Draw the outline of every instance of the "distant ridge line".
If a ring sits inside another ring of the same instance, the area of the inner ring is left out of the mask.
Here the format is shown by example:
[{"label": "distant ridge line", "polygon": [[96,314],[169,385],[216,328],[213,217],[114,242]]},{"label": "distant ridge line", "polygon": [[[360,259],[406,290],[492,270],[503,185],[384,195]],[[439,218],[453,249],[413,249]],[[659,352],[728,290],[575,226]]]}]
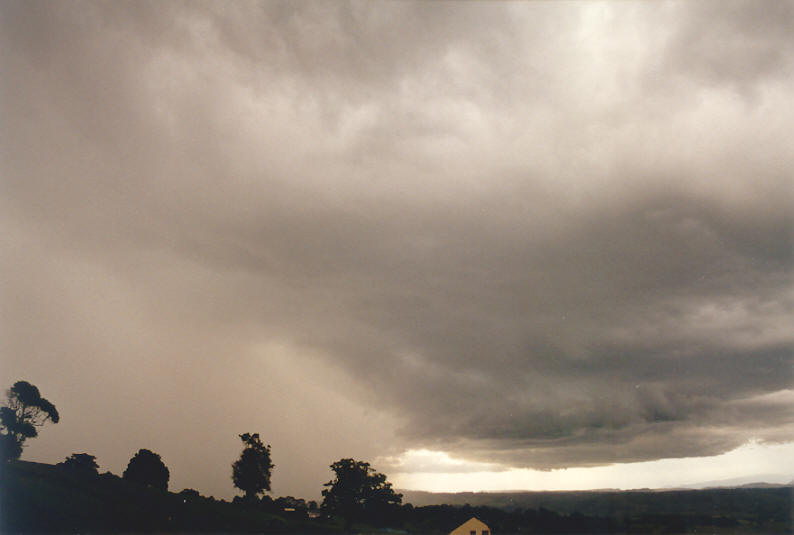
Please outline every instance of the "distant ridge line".
[{"label": "distant ridge line", "polygon": [[697,495],[719,492],[747,492],[772,490],[790,488],[794,497],[794,481],[782,484],[761,482],[730,486],[720,486],[700,488],[685,487],[669,488],[606,489],[574,490],[471,491],[441,493],[401,489],[397,490],[403,495],[403,503],[410,503],[417,507],[431,505],[471,506],[476,507],[482,506],[509,509],[523,508],[528,509],[536,509],[540,507],[553,508],[559,511],[574,511],[585,501],[619,499],[629,499],[633,496],[653,494],[670,494],[683,493]]}]

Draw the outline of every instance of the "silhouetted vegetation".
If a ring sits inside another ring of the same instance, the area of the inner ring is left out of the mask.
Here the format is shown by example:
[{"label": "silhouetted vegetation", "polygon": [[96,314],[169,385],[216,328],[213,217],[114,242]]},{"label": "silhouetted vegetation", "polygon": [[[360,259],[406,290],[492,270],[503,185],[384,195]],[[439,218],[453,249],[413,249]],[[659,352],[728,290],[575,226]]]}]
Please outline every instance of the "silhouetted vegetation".
[{"label": "silhouetted vegetation", "polygon": [[65,461],[56,465],[73,474],[85,476],[96,475],[98,474],[98,467],[95,456],[84,453],[75,453],[65,459]]},{"label": "silhouetted vegetation", "polygon": [[608,533],[619,532],[619,525],[608,518],[590,517],[577,513],[570,515],[563,515],[547,509],[506,511],[502,509],[487,507],[438,505],[403,509],[404,525],[412,533],[445,534],[472,517],[476,517],[486,523],[494,534],[512,533]]},{"label": "silhouetted vegetation", "polygon": [[[791,533],[794,526],[794,487],[775,488],[740,488],[656,491],[578,491],[440,494],[437,499],[457,503],[466,500],[476,501],[479,505],[430,505],[415,508],[412,531],[432,533],[442,533],[446,528],[443,518],[453,517],[461,523],[472,516],[476,516],[488,524],[494,533],[691,533],[706,531],[710,533]],[[410,493],[426,495],[421,498],[427,500],[431,493]],[[499,504],[489,506],[482,503]]]},{"label": "silhouetted vegetation", "polygon": [[22,461],[13,461],[6,464],[1,474],[0,513],[0,533],[77,533],[96,532],[114,533],[193,532],[216,533],[310,533],[335,531],[335,527],[317,522],[301,522],[255,508],[241,507],[225,501],[203,496],[191,488],[178,494],[133,483],[108,472],[90,477],[78,477],[56,466]]},{"label": "silhouetted vegetation", "polygon": [[167,490],[170,473],[168,469],[161,459],[159,455],[147,449],[140,449],[132,458],[123,474],[123,478],[131,482],[163,490]]},{"label": "silhouetted vegetation", "polygon": [[51,402],[41,396],[37,387],[26,381],[17,381],[7,392],[7,400],[6,405],[0,408],[0,462],[4,462],[14,459],[18,459],[21,455],[25,440],[36,437],[38,433],[37,429],[49,420],[57,424],[59,420],[59,413]]},{"label": "silhouetted vegetation", "polygon": [[[793,487],[624,492],[610,491],[433,494],[412,492],[417,498],[459,503],[416,507],[402,502],[402,495],[395,492],[384,474],[376,472],[369,463],[346,458],[331,464],[335,478],[324,484],[322,505],[291,496],[272,498],[262,492],[270,490],[271,471],[270,446],[262,443],[258,434],[239,435],[245,446],[239,460],[233,463],[233,484],[246,493],[230,502],[202,496],[195,488],[173,493],[167,491],[170,473],[158,454],[143,448],[131,459],[121,478],[108,472],[99,475],[95,456],[85,453],[74,453],[56,466],[20,461],[10,454],[0,465],[0,533],[56,532],[61,533],[105,532],[211,532],[314,533],[396,531],[421,534],[445,534],[472,517],[480,518],[498,535],[513,533],[542,534],[627,533],[791,533],[794,526],[794,491]],[[58,411],[29,383],[20,380],[8,392],[8,405],[2,408],[2,439],[21,450],[24,439],[36,436],[36,428],[47,421],[58,422]]]},{"label": "silhouetted vegetation", "polygon": [[235,487],[244,491],[246,499],[254,500],[261,492],[270,491],[271,471],[274,466],[270,457],[270,445],[264,445],[261,441],[258,433],[251,434],[245,433],[239,436],[245,445],[239,460],[233,463],[232,477]]},{"label": "silhouetted vegetation", "polygon": [[323,486],[330,487],[322,491],[323,499],[321,510],[326,516],[343,518],[346,532],[350,530],[354,521],[361,521],[376,525],[389,525],[399,520],[402,495],[395,493],[385,475],[374,471],[368,463],[351,459],[342,459],[330,465],[336,477]]},{"label": "silhouetted vegetation", "polygon": [[[112,474],[77,474],[63,467],[13,460],[3,466],[0,499],[0,533],[56,532],[60,533],[105,532],[203,532],[330,533],[343,531],[342,522],[327,518],[312,518],[309,514],[317,506],[295,497],[247,499],[238,498],[232,503],[203,496],[193,488],[174,493],[132,483]],[[722,489],[660,492],[574,492],[535,493],[548,502],[558,502],[560,507],[513,507],[509,509],[485,506],[457,505],[431,505],[420,507],[394,504],[386,517],[358,517],[351,526],[361,533],[387,528],[422,534],[444,534],[473,516],[485,521],[496,535],[515,533],[541,534],[624,533],[792,533],[793,488]],[[581,511],[566,511],[576,503]]]}]

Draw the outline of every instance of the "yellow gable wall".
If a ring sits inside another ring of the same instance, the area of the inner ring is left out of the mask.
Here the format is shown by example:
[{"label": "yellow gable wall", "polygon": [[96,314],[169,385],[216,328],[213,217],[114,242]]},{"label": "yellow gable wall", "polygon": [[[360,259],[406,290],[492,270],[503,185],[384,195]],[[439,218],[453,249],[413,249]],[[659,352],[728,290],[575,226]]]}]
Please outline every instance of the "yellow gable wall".
[{"label": "yellow gable wall", "polygon": [[450,535],[470,535],[471,531],[475,531],[477,535],[483,535],[483,531],[488,531],[490,535],[490,530],[488,526],[476,518],[471,518],[451,532]]}]

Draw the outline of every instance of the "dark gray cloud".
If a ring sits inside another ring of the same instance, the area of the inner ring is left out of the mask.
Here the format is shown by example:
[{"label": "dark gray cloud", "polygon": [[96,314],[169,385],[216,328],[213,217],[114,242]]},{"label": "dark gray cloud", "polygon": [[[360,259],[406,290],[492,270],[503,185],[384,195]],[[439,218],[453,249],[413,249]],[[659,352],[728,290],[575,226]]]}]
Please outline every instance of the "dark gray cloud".
[{"label": "dark gray cloud", "polygon": [[259,430],[274,445],[277,493],[317,493],[330,462],[342,456],[387,457],[408,448],[436,448],[487,463],[546,468],[721,453],[752,439],[789,442],[794,436],[791,407],[774,396],[792,388],[792,228],[791,69],[791,7],[781,2],[772,16],[756,4],[346,3],[22,3],[6,2],[2,9],[2,170],[0,211],[4,234],[2,362],[9,384],[18,377],[37,383],[65,417],[28,448],[28,455],[55,460],[84,448],[97,454],[104,468],[120,471],[135,449],[146,446],[162,453],[179,484],[229,494],[228,467],[237,453],[236,433]]}]

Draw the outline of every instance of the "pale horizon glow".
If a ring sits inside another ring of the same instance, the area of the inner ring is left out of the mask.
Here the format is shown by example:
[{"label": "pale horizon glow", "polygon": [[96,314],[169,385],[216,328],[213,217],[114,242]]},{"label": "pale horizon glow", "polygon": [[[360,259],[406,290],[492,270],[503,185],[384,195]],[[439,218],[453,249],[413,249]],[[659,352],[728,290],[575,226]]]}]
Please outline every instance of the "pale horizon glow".
[{"label": "pale horizon glow", "polygon": [[[794,442],[778,444],[766,444],[752,441],[729,452],[709,457],[687,458],[616,464],[607,466],[567,468],[547,471],[514,468],[500,470],[495,466],[453,458],[443,452],[427,450],[410,450],[400,456],[405,472],[396,472],[390,477],[396,489],[434,492],[551,491],[613,489],[626,490],[650,488],[655,489],[696,486],[708,483],[742,484],[753,482],[784,484],[794,480],[794,470],[787,473],[780,471],[794,456]],[[440,468],[438,472],[408,472],[414,463],[422,463],[425,467],[434,463]],[[491,470],[478,470],[487,465]],[[457,471],[444,472],[444,468]]]}]

